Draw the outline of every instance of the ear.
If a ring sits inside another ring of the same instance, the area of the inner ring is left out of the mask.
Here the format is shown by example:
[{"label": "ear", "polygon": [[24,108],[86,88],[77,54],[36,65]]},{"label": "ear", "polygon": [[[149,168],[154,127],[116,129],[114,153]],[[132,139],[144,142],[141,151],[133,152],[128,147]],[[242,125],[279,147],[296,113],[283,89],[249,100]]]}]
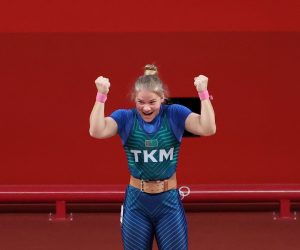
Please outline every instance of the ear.
[{"label": "ear", "polygon": [[163,103],[165,99],[164,93],[161,98],[161,103]]}]

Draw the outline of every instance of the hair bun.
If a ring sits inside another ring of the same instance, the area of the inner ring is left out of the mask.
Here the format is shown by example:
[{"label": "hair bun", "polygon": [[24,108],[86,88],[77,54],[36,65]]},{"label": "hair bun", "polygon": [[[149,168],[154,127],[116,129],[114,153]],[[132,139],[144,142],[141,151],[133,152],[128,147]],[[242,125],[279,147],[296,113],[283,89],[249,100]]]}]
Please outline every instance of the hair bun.
[{"label": "hair bun", "polygon": [[144,75],[156,75],[158,74],[158,70],[156,66],[153,64],[147,64],[146,66],[145,64],[144,71]]}]

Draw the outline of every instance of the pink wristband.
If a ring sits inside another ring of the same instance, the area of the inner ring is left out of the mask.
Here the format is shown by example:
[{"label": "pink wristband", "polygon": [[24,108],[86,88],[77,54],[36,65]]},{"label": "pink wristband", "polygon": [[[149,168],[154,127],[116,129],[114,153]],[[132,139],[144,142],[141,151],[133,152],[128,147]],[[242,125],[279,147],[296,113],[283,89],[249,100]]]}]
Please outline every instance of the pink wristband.
[{"label": "pink wristband", "polygon": [[98,92],[96,97],[96,101],[103,103],[105,103],[107,99],[107,95],[105,94],[101,94],[103,93]]},{"label": "pink wristband", "polygon": [[211,99],[212,101],[213,97],[211,96],[210,96],[208,91],[206,90],[204,91],[202,91],[198,92],[199,97],[201,101],[204,100]]}]

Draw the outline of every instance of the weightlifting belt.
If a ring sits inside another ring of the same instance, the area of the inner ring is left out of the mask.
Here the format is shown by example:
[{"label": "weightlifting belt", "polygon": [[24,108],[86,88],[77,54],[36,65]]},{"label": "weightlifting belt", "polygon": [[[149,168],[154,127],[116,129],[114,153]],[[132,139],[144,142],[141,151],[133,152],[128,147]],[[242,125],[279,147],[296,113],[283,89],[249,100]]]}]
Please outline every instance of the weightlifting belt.
[{"label": "weightlifting belt", "polygon": [[132,176],[130,178],[130,185],[139,189],[143,192],[151,194],[155,194],[167,191],[172,189],[176,189],[177,186],[176,173],[174,173],[173,176],[168,179],[162,180],[153,181],[145,180],[138,179]]}]

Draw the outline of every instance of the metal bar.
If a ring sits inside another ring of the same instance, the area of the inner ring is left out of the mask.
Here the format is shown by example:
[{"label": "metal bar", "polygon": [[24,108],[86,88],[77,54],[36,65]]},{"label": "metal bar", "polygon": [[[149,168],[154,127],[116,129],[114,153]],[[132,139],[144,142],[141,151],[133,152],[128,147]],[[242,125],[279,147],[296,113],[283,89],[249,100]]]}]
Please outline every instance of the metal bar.
[{"label": "metal bar", "polygon": [[[126,186],[118,185],[103,186],[87,185],[58,185],[42,185],[30,186],[0,186],[0,202],[54,202],[58,201],[73,202],[103,202],[119,203],[123,201],[126,188]],[[190,188],[190,193],[184,198],[183,202],[191,203],[207,201],[214,202],[223,202],[228,201],[232,202],[247,201],[273,201],[280,202],[280,200],[300,201],[300,185],[295,185],[184,185]]]}]

